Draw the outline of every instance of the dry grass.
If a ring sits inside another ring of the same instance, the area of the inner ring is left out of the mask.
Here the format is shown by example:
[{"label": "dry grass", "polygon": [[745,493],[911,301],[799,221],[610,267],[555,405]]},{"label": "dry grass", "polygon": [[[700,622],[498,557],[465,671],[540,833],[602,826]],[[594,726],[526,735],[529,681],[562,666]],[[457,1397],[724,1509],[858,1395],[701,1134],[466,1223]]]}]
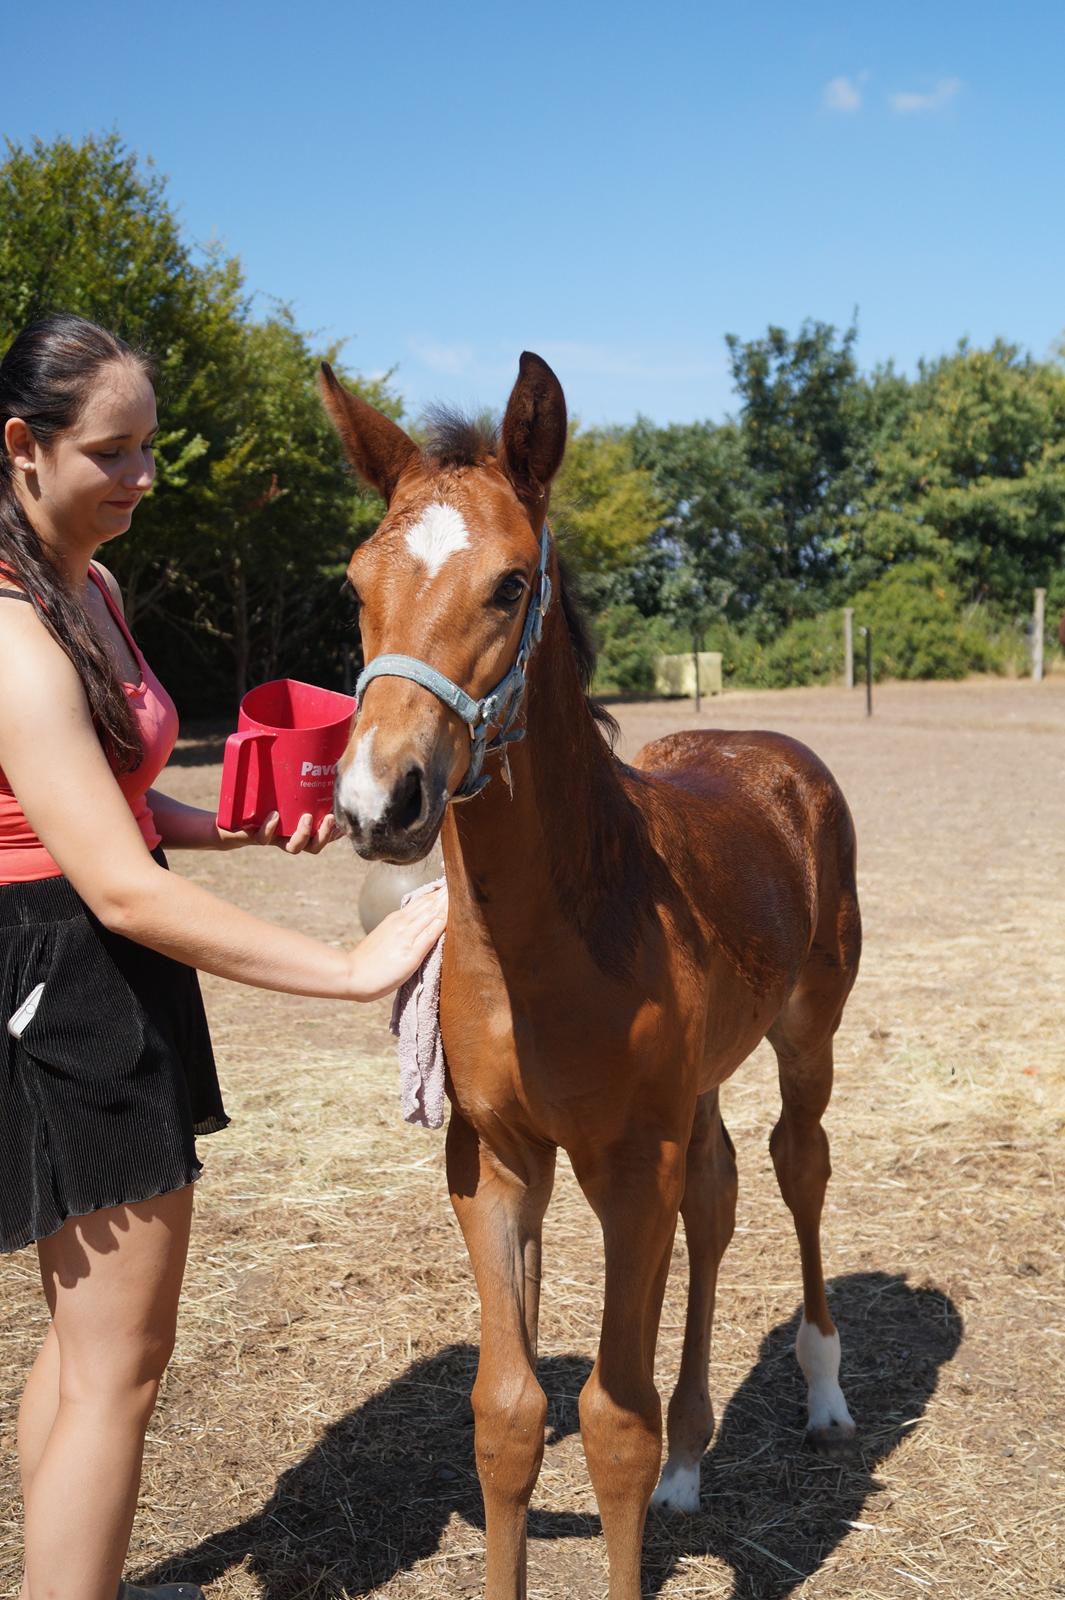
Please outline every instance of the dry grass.
[{"label": "dry grass", "polygon": [[[858,821],[867,940],[864,968],[839,1037],[837,1090],[828,1119],[835,1164],[825,1236],[834,1307],[843,1334],[845,1386],[862,1435],[853,1459],[827,1462],[802,1451],[802,1389],[790,1349],[798,1304],[796,1251],[765,1148],[776,1105],[771,1059],[759,1051],[727,1087],[724,1104],[741,1165],[739,1228],[723,1267],[711,1381],[720,1423],[704,1469],[702,1512],[690,1519],[651,1518],[645,1590],[666,1600],[803,1595],[852,1600],[921,1595],[1037,1597],[1065,1594],[1061,1560],[1065,1339],[1060,1158],[1065,1112],[1065,682],[885,687],[867,725],[858,696],[830,690],[730,696],[706,710],[708,724],[777,726],[814,744],[842,779]],[[234,1127],[204,1144],[207,1162],[178,1350],[151,1437],[130,1570],[200,1580],[218,1600],[465,1595],[479,1592],[482,1540],[468,1401],[477,1337],[477,1300],[442,1178],[442,1139],[403,1127],[382,1006],[351,1011],[208,984],[208,998]],[[541,1600],[604,1592],[604,1550],[576,1431],[576,1397],[594,1351],[600,1302],[600,1252],[593,1222],[566,1169],[547,1220],[542,1378],[551,1400],[549,1445],[531,1516],[530,1592]],[[239,901],[337,940],[352,937],[359,868],[339,851],[321,861],[290,862],[272,851],[177,863]],[[18,1586],[18,1510],[12,1436],[19,1386],[44,1322],[31,1254],[2,1262],[0,1401],[8,1446],[0,1488],[0,1577],[12,1595]],[[665,1390],[676,1368],[684,1307],[680,1246],[664,1317],[658,1374]],[[216,750],[190,746],[171,787],[206,802],[217,788]],[[692,719],[690,706],[623,708],[626,747]]]}]

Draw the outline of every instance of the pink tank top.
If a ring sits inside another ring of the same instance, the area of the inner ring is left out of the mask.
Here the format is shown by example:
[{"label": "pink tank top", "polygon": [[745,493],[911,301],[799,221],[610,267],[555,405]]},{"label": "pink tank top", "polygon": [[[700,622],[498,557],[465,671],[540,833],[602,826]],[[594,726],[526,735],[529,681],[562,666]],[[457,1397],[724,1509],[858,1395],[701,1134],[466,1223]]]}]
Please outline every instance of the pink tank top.
[{"label": "pink tank top", "polygon": [[[145,754],[135,771],[114,773],[149,849],[154,849],[161,841],[146,795],[170,757],[178,734],[178,719],[175,705],[154,674],[134,640],[104,581],[91,566],[88,574],[99,589],[139,668],[139,682],[123,683]],[[0,886],[61,876],[62,870],[32,830],[2,770],[0,770]]]}]

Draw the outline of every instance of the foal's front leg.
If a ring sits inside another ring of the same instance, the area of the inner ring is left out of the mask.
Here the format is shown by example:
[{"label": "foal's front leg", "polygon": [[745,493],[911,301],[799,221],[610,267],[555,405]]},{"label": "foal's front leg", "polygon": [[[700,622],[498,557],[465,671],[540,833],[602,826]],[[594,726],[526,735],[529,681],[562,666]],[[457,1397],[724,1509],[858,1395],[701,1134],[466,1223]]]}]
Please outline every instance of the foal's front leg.
[{"label": "foal's front leg", "polygon": [[658,1477],[662,1439],[661,1403],[654,1383],[654,1361],[660,1315],[684,1179],[685,1140],[670,1141],[645,1134],[607,1152],[572,1153],[576,1176],[602,1224],[605,1252],[605,1298],[600,1346],[596,1363],[580,1398],[581,1431],[608,1549],[610,1600],[639,1600],[642,1540],[648,1506]]},{"label": "foal's front leg", "polygon": [[452,1201],[468,1248],[480,1295],[482,1318],[480,1357],[472,1398],[475,1421],[475,1450],[486,1515],[486,1600],[526,1600],[526,1510],[542,1462],[547,1401],[535,1375],[541,1229],[553,1182],[555,1150],[525,1143],[509,1152],[506,1166],[481,1144],[472,1126],[455,1109],[450,1120],[447,1139],[447,1168]]}]

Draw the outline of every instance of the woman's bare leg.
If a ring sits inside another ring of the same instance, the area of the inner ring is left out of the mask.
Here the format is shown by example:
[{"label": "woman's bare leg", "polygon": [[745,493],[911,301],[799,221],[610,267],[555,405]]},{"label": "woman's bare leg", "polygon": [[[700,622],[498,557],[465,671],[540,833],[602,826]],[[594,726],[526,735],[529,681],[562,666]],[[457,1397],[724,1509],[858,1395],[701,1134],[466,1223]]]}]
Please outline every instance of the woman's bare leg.
[{"label": "woman's bare leg", "polygon": [[[18,1449],[23,1500],[24,1504],[28,1502],[31,1485],[57,1414],[59,1402],[59,1347],[54,1328],[50,1325],[24,1388],[18,1419]],[[24,1575],[19,1600],[30,1600],[28,1580]]]},{"label": "woman's bare leg", "polygon": [[18,1447],[21,1481],[24,1500],[27,1495],[56,1416],[59,1404],[59,1344],[53,1327],[49,1324],[43,1343],[25,1385],[19,1412],[18,1427]]},{"label": "woman's bare leg", "polygon": [[38,1251],[58,1354],[58,1403],[51,1427],[41,1442],[48,1363],[47,1343],[30,1382],[43,1386],[31,1394],[24,1467],[30,1467],[26,1507],[26,1579],[23,1592],[28,1600],[115,1600],[138,1495],[144,1436],[173,1343],[192,1212],[192,1186],[144,1202],[105,1210],[71,1220],[56,1234],[38,1243]]}]

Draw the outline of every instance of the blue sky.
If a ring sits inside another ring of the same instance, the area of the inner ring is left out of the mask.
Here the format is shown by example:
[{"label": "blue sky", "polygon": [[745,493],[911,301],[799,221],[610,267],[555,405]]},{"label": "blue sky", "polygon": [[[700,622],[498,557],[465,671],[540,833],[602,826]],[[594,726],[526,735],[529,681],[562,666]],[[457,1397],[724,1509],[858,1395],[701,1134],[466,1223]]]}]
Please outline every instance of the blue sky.
[{"label": "blue sky", "polygon": [[17,143],[117,129],[132,148],[156,161],[191,242],[218,239],[240,259],[261,307],[277,296],[323,341],[347,337],[345,360],[366,373],[396,367],[395,384],[413,412],[431,399],[501,405],[522,348],[536,349],[557,368],[573,410],[588,422],[719,417],[732,407],[724,333],[754,338],[771,321],[793,329],[807,316],[845,326],[857,306],[863,365],[894,359],[905,369],[967,337],[980,345],[1001,334],[1045,357],[1065,331],[1065,208],[1062,195],[1064,7],[1058,3],[786,4],[491,3],[376,5],[187,0],[180,8],[57,1],[24,29],[8,28],[0,130]]}]

